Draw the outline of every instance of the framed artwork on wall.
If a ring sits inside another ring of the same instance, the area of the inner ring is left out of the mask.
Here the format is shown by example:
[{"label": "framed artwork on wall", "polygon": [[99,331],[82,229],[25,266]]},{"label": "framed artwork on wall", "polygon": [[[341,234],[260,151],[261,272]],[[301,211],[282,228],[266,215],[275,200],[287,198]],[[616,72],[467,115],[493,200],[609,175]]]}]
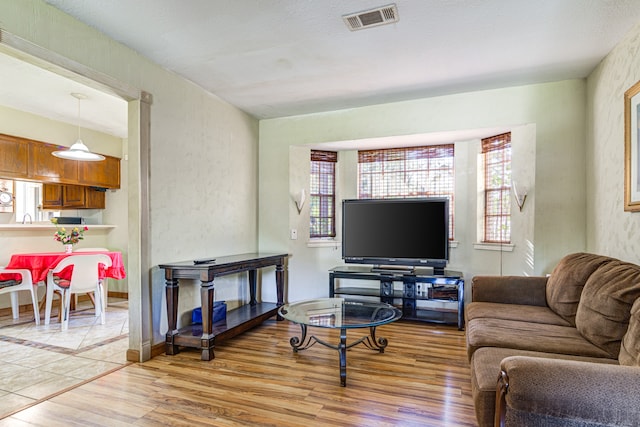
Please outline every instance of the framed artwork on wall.
[{"label": "framed artwork on wall", "polygon": [[639,172],[640,168],[640,134],[639,130],[640,122],[640,80],[625,92],[624,98],[625,130],[625,171],[624,194],[624,211],[640,211],[640,176]]}]

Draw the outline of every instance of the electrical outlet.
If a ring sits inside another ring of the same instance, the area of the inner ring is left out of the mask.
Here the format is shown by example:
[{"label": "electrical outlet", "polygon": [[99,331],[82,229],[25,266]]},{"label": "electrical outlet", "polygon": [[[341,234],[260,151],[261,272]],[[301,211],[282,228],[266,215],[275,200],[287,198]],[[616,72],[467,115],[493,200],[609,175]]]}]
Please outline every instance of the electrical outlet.
[{"label": "electrical outlet", "polygon": [[290,232],[290,239],[293,240],[297,240],[298,235],[297,234],[297,229],[291,229]]}]

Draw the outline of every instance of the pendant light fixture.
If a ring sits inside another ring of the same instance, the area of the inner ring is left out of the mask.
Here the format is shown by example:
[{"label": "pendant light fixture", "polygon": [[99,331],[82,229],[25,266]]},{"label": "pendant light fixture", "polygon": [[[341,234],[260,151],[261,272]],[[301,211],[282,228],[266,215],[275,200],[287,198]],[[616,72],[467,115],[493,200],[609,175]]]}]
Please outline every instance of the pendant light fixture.
[{"label": "pendant light fixture", "polygon": [[78,139],[68,150],[52,152],[52,154],[57,157],[70,160],[87,161],[101,161],[105,159],[105,157],[99,154],[90,152],[87,146],[83,142],[80,137],[80,104],[82,99],[87,99],[86,95],[79,93],[71,93],[71,95],[78,100]]}]

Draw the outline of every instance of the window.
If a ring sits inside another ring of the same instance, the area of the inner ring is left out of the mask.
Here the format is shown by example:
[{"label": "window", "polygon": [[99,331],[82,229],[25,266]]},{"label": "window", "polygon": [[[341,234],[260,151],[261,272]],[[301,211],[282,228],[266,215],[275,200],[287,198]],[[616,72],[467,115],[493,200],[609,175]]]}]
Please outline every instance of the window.
[{"label": "window", "polygon": [[324,238],[336,236],[336,229],[335,224],[336,220],[335,209],[335,165],[337,161],[337,152],[311,150],[311,157],[310,214],[310,238]]},{"label": "window", "polygon": [[44,221],[47,219],[45,213],[42,209],[42,198],[43,184],[41,183],[23,181],[15,180],[15,218],[16,222],[20,222],[24,221],[29,222],[30,217],[32,222]]},{"label": "window", "polygon": [[482,151],[484,170],[484,235],[483,242],[490,243],[510,243],[510,205],[511,169],[511,133],[507,133],[482,140]]},{"label": "window", "polygon": [[449,199],[449,238],[453,240],[454,220],[454,144],[378,150],[358,151],[358,199],[415,197],[445,197]]}]

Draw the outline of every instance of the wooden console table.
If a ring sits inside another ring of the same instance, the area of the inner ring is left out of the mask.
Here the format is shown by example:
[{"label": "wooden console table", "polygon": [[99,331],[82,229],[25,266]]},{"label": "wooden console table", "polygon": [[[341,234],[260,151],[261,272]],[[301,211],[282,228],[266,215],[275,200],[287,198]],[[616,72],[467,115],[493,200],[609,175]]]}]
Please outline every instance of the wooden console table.
[{"label": "wooden console table", "polygon": [[[165,270],[168,329],[166,336],[166,355],[173,355],[179,353],[179,346],[201,348],[201,359],[208,361],[214,358],[213,350],[216,338],[220,340],[233,337],[261,323],[265,320],[277,314],[278,308],[284,304],[284,265],[287,254],[250,253],[238,255],[219,257],[209,263],[204,260],[197,264],[193,260],[158,265]],[[249,303],[227,313],[226,320],[212,324],[212,313],[214,298],[214,277],[248,271],[250,299]],[[179,279],[192,279],[201,281],[202,324],[186,326],[177,330],[177,320]],[[277,299],[277,303],[256,302],[256,277],[257,269],[275,265]]]}]

